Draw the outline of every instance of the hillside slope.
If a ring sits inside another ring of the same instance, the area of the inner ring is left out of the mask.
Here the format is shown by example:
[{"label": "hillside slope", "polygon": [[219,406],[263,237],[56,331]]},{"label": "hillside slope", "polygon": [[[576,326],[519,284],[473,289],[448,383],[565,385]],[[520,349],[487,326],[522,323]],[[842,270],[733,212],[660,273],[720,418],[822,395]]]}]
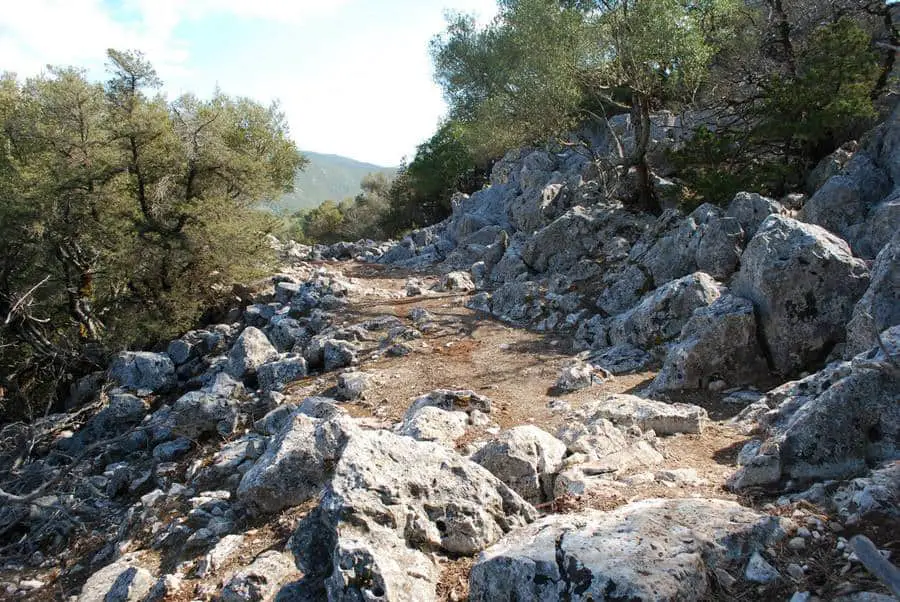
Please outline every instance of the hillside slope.
[{"label": "hillside slope", "polygon": [[295,177],[295,191],[285,195],[279,200],[279,206],[288,212],[316,207],[326,200],[338,201],[355,196],[361,192],[360,183],[364,176],[374,172],[384,173],[391,177],[396,173],[396,168],[379,166],[358,161],[342,156],[303,151],[302,153],[310,162],[302,171],[298,171]]}]

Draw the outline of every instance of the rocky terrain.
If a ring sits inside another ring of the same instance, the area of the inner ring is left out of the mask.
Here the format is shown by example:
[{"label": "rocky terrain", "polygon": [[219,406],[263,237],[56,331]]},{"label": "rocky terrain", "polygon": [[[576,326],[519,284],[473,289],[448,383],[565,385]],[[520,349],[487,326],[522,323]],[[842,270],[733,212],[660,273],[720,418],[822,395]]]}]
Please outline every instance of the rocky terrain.
[{"label": "rocky terrain", "polygon": [[[45,600],[397,600],[890,600],[900,587],[895,566],[900,542],[900,108],[852,151],[841,149],[816,169],[808,198],[800,193],[778,201],[743,192],[722,206],[702,205],[686,215],[672,208],[658,217],[631,212],[609,191],[597,163],[581,153],[518,149],[496,165],[489,186],[470,197],[457,196],[452,218],[395,242],[360,242],[313,248],[272,240],[284,259],[283,271],[251,291],[224,323],[205,325],[155,352],[122,352],[107,372],[86,378],[71,392],[70,412],[3,427],[0,443],[0,598]],[[659,150],[677,134],[661,119],[653,131]],[[675,185],[660,167],[655,181],[661,195]],[[601,135],[593,141],[596,157],[612,150]],[[627,145],[630,129],[624,120],[618,133]]]}]

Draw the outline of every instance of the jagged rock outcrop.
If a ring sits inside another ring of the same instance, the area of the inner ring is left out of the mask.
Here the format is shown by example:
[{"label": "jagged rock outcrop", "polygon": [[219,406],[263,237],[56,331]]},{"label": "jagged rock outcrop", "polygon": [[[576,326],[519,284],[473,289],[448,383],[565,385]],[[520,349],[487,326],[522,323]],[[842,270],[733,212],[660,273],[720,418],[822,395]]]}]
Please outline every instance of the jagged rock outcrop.
[{"label": "jagged rock outcrop", "polygon": [[766,376],[768,368],[757,338],[757,325],[753,306],[748,300],[726,294],[707,307],[698,308],[685,325],[677,341],[669,346],[663,366],[651,385],[653,391],[692,389],[706,389],[712,381],[722,380],[731,386],[738,386],[752,383]]},{"label": "jagged rock outcrop", "polygon": [[109,374],[110,378],[121,386],[132,391],[152,392],[164,390],[173,387],[176,381],[174,364],[167,354],[144,352],[121,352],[110,363]]},{"label": "jagged rock outcrop", "polygon": [[537,426],[526,425],[511,428],[487,443],[472,456],[472,460],[487,469],[529,502],[537,504],[553,498],[554,479],[561,467],[566,451],[566,445]]},{"label": "jagged rock outcrop", "polygon": [[533,508],[488,471],[438,444],[421,442],[384,431],[351,430],[318,507],[300,523],[292,539],[294,556],[306,577],[304,588],[323,599],[360,599],[379,598],[409,602],[435,600],[437,571],[427,551],[466,555],[477,553],[514,528],[523,526],[537,517]]},{"label": "jagged rock outcrop", "polygon": [[900,458],[900,387],[897,360],[900,355],[900,325],[881,334],[887,351],[877,347],[857,356],[848,362],[837,362],[802,380],[788,383],[769,392],[765,400],[772,409],[761,417],[766,439],[748,444],[738,461],[741,467],[730,480],[731,487],[738,489],[754,486],[790,486],[828,479],[844,479],[862,475],[870,465]]},{"label": "jagged rock outcrop", "polygon": [[676,338],[685,324],[697,308],[711,305],[722,293],[722,287],[705,273],[698,272],[670,282],[651,292],[635,307],[613,319],[610,325],[609,340],[612,345],[626,344],[646,349],[651,349]]},{"label": "jagged rock outcrop", "polygon": [[847,325],[847,347],[844,354],[847,358],[852,357],[877,345],[876,335],[889,327],[900,324],[900,231],[895,231],[893,238],[879,253],[872,268],[871,283],[863,296],[853,309],[852,317]]},{"label": "jagged rock outcrop", "polygon": [[470,601],[477,602],[508,600],[544,602],[560,600],[695,600],[708,594],[716,569],[725,569],[754,551],[764,550],[786,534],[778,519],[745,508],[734,502],[718,500],[669,500],[651,499],[630,504],[611,512],[587,512],[570,515],[553,515],[512,533],[480,555],[470,576]]},{"label": "jagged rock outcrop", "polygon": [[732,293],[753,301],[768,355],[775,371],[789,375],[822,361],[845,337],[845,327],[856,302],[862,295],[869,282],[869,274],[864,262],[853,257],[846,243],[818,226],[803,223],[787,217],[774,215],[764,221],[742,256],[741,267],[732,284]]}]

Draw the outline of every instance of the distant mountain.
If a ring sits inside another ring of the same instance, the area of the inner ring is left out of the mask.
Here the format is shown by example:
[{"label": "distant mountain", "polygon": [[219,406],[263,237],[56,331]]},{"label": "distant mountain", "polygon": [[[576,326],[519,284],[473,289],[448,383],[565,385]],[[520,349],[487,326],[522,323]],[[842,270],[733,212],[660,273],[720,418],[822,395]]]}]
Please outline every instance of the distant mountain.
[{"label": "distant mountain", "polygon": [[302,209],[313,208],[327,200],[340,201],[349,197],[354,197],[361,192],[360,181],[368,174],[375,172],[384,173],[390,177],[395,175],[397,168],[384,167],[358,161],[342,156],[302,151],[303,156],[310,161],[303,170],[296,173],[294,182],[295,188],[294,192],[284,195],[278,202],[277,207],[290,213]]}]

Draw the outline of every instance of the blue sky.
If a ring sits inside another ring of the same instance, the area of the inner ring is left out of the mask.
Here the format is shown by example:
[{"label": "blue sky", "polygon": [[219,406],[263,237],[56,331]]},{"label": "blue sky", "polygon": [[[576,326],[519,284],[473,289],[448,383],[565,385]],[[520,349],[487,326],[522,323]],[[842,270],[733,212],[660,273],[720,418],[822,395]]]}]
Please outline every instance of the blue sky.
[{"label": "blue sky", "polygon": [[170,96],[189,91],[207,96],[217,84],[228,94],[249,96],[265,103],[279,98],[288,117],[294,139],[302,149],[339,154],[382,165],[395,165],[431,134],[446,108],[433,80],[427,42],[443,28],[445,9],[477,14],[485,22],[497,10],[493,0],[4,0],[0,12],[0,68],[27,76],[40,72],[45,64],[72,64],[86,67],[93,78],[102,78],[106,47],[143,49],[156,67]]}]

